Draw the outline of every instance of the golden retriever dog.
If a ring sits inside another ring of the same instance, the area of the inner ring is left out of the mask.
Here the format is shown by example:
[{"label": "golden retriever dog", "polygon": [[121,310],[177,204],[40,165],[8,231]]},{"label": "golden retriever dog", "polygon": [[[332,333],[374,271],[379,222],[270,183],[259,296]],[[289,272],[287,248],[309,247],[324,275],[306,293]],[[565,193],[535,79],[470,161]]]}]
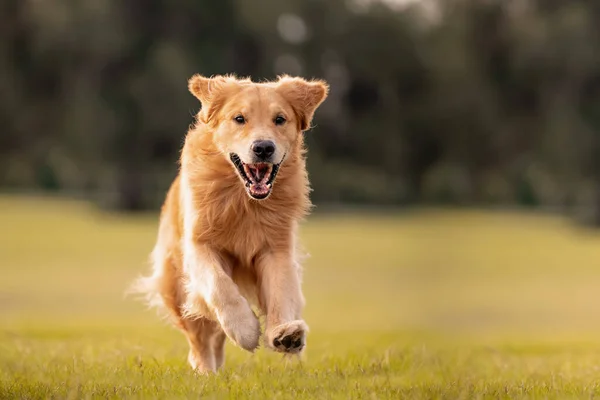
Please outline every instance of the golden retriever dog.
[{"label": "golden retriever dog", "polygon": [[304,301],[301,289],[301,270],[297,239],[298,222],[310,211],[309,185],[305,163],[303,132],[309,128],[316,109],[327,97],[328,85],[322,81],[283,76],[272,82],[257,83],[231,76],[205,77],[196,74],[189,81],[189,91],[201,101],[201,109],[186,137],[181,156],[179,174],[172,184],[162,208],[157,241],[152,254],[153,272],[151,276],[140,278],[134,289],[146,295],[151,304],[163,307],[176,327],[183,331],[190,347],[188,361],[193,368],[201,372],[215,372],[223,365],[225,337],[252,353],[258,346],[262,328],[257,315],[264,317],[265,327],[264,344],[274,351],[298,355],[305,347],[308,327],[301,317]]}]

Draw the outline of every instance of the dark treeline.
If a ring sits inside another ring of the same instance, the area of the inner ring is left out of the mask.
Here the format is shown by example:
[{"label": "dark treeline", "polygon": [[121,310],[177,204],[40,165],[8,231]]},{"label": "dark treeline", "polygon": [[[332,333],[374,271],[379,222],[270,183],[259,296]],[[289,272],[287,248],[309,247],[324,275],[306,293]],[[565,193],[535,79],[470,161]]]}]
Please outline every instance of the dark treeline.
[{"label": "dark treeline", "polygon": [[316,115],[315,128],[306,134],[310,148],[309,163],[315,202],[399,205],[430,203],[519,205],[550,207],[566,212],[582,212],[587,221],[600,223],[600,2],[592,0],[466,0],[426,1],[396,11],[381,4],[340,0],[218,0],[90,0],[4,0],[0,5],[0,186],[10,190],[39,189],[82,194],[103,205],[128,209],[156,208],[176,171],[178,154],[185,132],[200,104],[187,92],[186,79],[196,72],[208,75],[232,72],[258,80],[284,73],[323,78],[331,82],[331,96]]}]

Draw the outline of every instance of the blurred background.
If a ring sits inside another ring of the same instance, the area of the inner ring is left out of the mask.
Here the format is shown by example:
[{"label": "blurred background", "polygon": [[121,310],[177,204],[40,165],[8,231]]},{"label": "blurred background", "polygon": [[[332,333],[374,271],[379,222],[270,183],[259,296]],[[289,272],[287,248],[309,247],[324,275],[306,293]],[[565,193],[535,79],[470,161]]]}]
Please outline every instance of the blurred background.
[{"label": "blurred background", "polygon": [[331,95],[316,115],[315,128],[306,134],[310,150],[309,165],[316,204],[336,204],[404,206],[424,204],[492,205],[538,207],[566,213],[588,223],[600,224],[600,18],[600,5],[593,1],[512,0],[287,0],[251,2],[238,0],[202,1],[134,0],[130,1],[10,0],[0,4],[0,187],[5,191],[49,191],[92,200],[103,207],[127,210],[157,209],[176,171],[178,154],[185,133],[200,105],[187,91],[186,81],[193,73],[249,75],[258,80],[272,78],[281,73],[323,78],[331,83]]},{"label": "blurred background", "polygon": [[[307,133],[309,169],[317,211],[304,226],[302,236],[311,255],[306,270],[307,319],[315,332],[346,329],[399,331],[407,328],[514,330],[600,332],[599,286],[600,234],[591,228],[600,224],[600,2],[591,0],[258,0],[142,0],[5,0],[0,3],[0,193],[0,309],[1,319],[34,323],[44,318],[71,323],[120,324],[146,318],[150,325],[158,322],[138,304],[121,296],[135,275],[148,270],[145,262],[156,237],[157,211],[175,174],[182,140],[200,105],[187,90],[187,79],[194,74],[234,73],[257,80],[273,78],[282,73],[327,79],[332,93],[316,114],[313,129]],[[352,310],[352,318],[344,319],[339,309]]]}]

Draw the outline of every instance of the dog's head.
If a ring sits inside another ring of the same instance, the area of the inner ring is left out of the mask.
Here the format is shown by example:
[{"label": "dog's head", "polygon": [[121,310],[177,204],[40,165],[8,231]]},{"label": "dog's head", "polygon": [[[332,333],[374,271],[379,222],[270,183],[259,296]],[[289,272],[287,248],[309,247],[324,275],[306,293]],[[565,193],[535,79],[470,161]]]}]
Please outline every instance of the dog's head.
[{"label": "dog's head", "polygon": [[213,133],[214,145],[231,163],[244,185],[249,196],[257,200],[266,199],[270,194],[280,168],[285,161],[290,152],[297,151],[298,136],[308,129],[316,109],[326,98],[329,86],[323,81],[308,81],[304,79],[284,76],[273,82],[257,83],[229,76],[219,76],[208,78],[196,74],[189,81],[189,90],[202,102],[202,109],[198,117],[199,121],[210,126]]}]

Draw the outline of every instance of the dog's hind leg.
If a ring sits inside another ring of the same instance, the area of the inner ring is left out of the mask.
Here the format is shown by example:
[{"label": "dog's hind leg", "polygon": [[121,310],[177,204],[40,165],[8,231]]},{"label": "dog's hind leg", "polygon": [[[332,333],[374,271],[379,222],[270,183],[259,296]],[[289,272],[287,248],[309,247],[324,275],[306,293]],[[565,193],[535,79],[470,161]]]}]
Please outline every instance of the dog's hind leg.
[{"label": "dog's hind leg", "polygon": [[217,370],[223,366],[225,359],[224,360],[225,354],[225,349],[226,335],[222,330],[213,337],[213,347],[215,355],[215,361]]},{"label": "dog's hind leg", "polygon": [[155,275],[150,278],[154,284],[154,288],[162,300],[162,304],[169,314],[171,320],[185,335],[190,347],[188,361],[195,370],[203,373],[216,371],[223,363],[225,334],[218,323],[204,318],[187,318],[183,316],[182,311],[183,302],[185,298],[181,284],[182,279],[180,273],[181,269],[180,258],[162,257],[163,252],[155,250],[154,257]]},{"label": "dog's hind leg", "polygon": [[222,366],[224,359],[224,349],[225,335],[217,322],[212,321],[202,318],[193,320],[189,319],[183,320],[184,331],[190,347],[188,361],[193,369],[201,373],[206,373],[215,372]]}]

